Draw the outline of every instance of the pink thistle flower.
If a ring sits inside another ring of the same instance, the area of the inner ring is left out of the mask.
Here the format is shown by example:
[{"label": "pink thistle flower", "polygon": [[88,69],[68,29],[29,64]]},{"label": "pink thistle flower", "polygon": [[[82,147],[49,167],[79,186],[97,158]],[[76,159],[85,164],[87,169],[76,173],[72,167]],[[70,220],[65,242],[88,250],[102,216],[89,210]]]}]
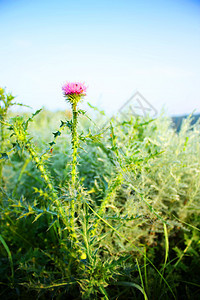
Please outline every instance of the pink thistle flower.
[{"label": "pink thistle flower", "polygon": [[85,93],[87,88],[83,83],[77,82],[72,83],[68,82],[67,83],[63,85],[62,89],[65,95],[75,94],[80,95],[85,95],[83,96],[87,95]]},{"label": "pink thistle flower", "polygon": [[73,103],[77,104],[81,99],[81,97],[86,96],[86,92],[87,88],[84,84],[85,83],[77,82],[68,82],[62,86],[62,91],[63,89],[64,96],[66,96],[68,101],[72,103]]}]

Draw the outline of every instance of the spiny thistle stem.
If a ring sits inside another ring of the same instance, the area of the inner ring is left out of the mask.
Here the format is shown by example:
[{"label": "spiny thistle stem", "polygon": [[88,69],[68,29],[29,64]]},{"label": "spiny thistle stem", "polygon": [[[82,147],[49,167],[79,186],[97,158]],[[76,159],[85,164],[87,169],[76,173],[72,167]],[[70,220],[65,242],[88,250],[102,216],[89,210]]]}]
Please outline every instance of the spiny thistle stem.
[{"label": "spiny thistle stem", "polygon": [[68,226],[68,222],[64,221],[66,220],[65,213],[59,200],[55,190],[48,175],[44,165],[40,162],[40,160],[37,155],[31,144],[27,143],[26,146],[26,147],[32,158],[39,170],[41,174],[41,176],[44,180],[48,188],[51,193],[52,199],[57,206],[59,210],[59,212],[62,217],[63,221],[66,226]]},{"label": "spiny thistle stem", "polygon": [[23,126],[22,120],[18,119],[16,119],[13,129],[17,138],[17,142],[18,141],[26,146],[25,147],[29,153],[32,158],[34,162],[38,168],[41,174],[41,176],[44,180],[54,200],[58,197],[57,196],[50,179],[45,168],[45,167],[42,162],[39,158],[36,152],[29,141],[27,139],[27,133]]},{"label": "spiny thistle stem", "polygon": [[[4,150],[4,125],[1,123],[0,122],[1,128],[1,139],[0,148],[0,152],[3,152]],[[3,183],[2,170],[2,163],[0,163],[0,181],[1,185]]]},{"label": "spiny thistle stem", "polygon": [[40,161],[36,153],[32,147],[28,142],[26,145],[26,147],[27,149],[33,159],[39,170],[41,174],[41,176],[44,180],[54,199],[54,201],[57,197],[57,196],[53,187],[49,178],[45,169],[43,165]]},{"label": "spiny thistle stem", "polygon": [[72,191],[71,210],[71,225],[74,232],[74,221],[75,209],[76,191],[76,185],[77,171],[76,167],[77,163],[77,152],[78,144],[77,125],[77,113],[78,115],[77,109],[77,105],[76,103],[72,103],[73,120],[72,127],[72,146],[73,150],[72,157],[72,164],[71,177]]},{"label": "spiny thistle stem", "polygon": [[65,96],[67,101],[71,104],[73,116],[72,123],[71,131],[72,135],[72,140],[71,140],[73,152],[72,153],[72,160],[71,181],[71,188],[72,192],[71,203],[71,214],[70,219],[71,235],[74,240],[77,245],[78,241],[77,235],[75,229],[75,206],[77,198],[77,162],[78,140],[77,127],[78,119],[78,114],[77,105],[81,98],[85,96],[86,95],[85,93],[87,88],[86,87],[83,83],[77,82],[67,82],[62,88],[64,95]]},{"label": "spiny thistle stem", "polygon": [[45,166],[39,157],[31,144],[27,139],[27,133],[25,129],[23,128],[22,124],[22,120],[16,120],[15,124],[13,128],[14,132],[17,137],[17,139],[20,143],[24,144],[26,148],[33,160],[41,174],[41,176],[46,184],[47,187],[51,194],[51,199],[57,206],[59,210],[60,215],[62,216],[63,221],[67,227],[69,223],[66,220],[65,213],[59,200],[56,192],[51,182],[51,180],[45,167]]},{"label": "spiny thistle stem", "polygon": [[[1,123],[1,151],[3,151],[3,144],[5,139],[4,134],[4,125],[5,124]],[[4,119],[3,118],[3,120],[4,120]]]},{"label": "spiny thistle stem", "polygon": [[[5,117],[7,113],[7,107],[1,106],[1,102],[6,103],[6,98],[4,92],[4,91],[0,86],[0,120],[3,121],[5,120]],[[1,127],[1,133],[0,148],[0,152],[3,152],[4,150],[4,144],[5,138],[4,129],[4,125],[1,121],[0,125]],[[2,186],[3,184],[3,178],[2,174],[3,170],[3,166],[1,162],[0,165],[0,182]]]}]

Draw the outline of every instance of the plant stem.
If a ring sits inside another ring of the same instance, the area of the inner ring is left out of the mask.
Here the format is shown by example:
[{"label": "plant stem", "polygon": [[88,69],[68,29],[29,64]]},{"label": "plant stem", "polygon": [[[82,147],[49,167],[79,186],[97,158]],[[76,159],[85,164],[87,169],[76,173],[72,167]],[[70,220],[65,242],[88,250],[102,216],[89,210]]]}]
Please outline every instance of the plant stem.
[{"label": "plant stem", "polygon": [[[4,125],[5,124],[1,123],[1,139],[0,148],[0,152],[4,152],[4,142],[5,138],[4,133]],[[3,181],[4,183],[2,174],[3,172],[3,165],[1,161],[0,163],[0,185],[3,186]],[[4,115],[1,116],[2,120],[3,122],[4,120]]]},{"label": "plant stem", "polygon": [[[110,200],[110,199],[114,199],[116,192],[116,191],[119,187],[121,184],[123,180],[123,178],[121,174],[118,174],[115,179],[116,180],[111,180],[111,182],[108,188],[107,194],[103,200],[99,208],[98,213],[101,217],[105,211],[106,207]],[[101,220],[100,221],[99,217],[94,225],[93,230],[91,232],[91,236],[94,236],[96,233],[98,227]]]},{"label": "plant stem", "polygon": [[72,193],[71,208],[71,219],[70,221],[72,229],[72,232],[75,233],[74,227],[75,207],[75,202],[77,194],[76,187],[77,169],[76,170],[77,160],[77,152],[78,144],[77,125],[77,117],[78,113],[77,108],[77,103],[72,103],[73,120],[72,125],[72,146],[73,150],[72,157],[72,161],[71,180]]},{"label": "plant stem", "polygon": [[[62,218],[63,223],[67,226],[68,226],[68,222],[67,222],[65,213],[59,200],[55,190],[52,184],[44,165],[41,163],[37,155],[37,154],[29,142],[28,144],[27,142],[26,147],[32,158],[39,170],[41,174],[41,176],[44,180],[51,194],[53,202],[55,203],[57,207]],[[57,230],[58,228],[58,234],[62,237],[60,225],[58,220],[57,227],[57,229],[56,230],[56,226],[52,226],[54,227],[55,234],[57,235]],[[48,221],[53,221],[48,218]]]},{"label": "plant stem", "polygon": [[57,200],[57,196],[55,191],[52,185],[45,169],[43,165],[44,164],[41,164],[39,159],[36,154],[34,150],[30,144],[26,144],[27,149],[31,155],[38,168],[41,173],[41,175],[47,185],[47,186],[51,193],[55,201],[56,198]]}]

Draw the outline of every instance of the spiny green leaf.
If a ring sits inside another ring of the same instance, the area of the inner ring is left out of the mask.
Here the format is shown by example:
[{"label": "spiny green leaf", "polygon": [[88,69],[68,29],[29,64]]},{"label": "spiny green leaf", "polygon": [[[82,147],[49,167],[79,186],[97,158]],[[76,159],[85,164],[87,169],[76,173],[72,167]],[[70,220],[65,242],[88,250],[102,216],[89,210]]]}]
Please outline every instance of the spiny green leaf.
[{"label": "spiny green leaf", "polygon": [[80,114],[85,115],[86,113],[86,111],[79,109],[78,112]]},{"label": "spiny green leaf", "polygon": [[49,226],[47,230],[48,232],[52,227],[53,226],[57,223],[58,223],[58,220],[53,220]]},{"label": "spiny green leaf", "polygon": [[38,214],[35,218],[32,223],[36,222],[43,214],[44,213],[39,213],[41,214]]},{"label": "spiny green leaf", "polygon": [[54,138],[55,138],[61,135],[61,133],[62,132],[58,131],[54,133],[53,132]]},{"label": "spiny green leaf", "polygon": [[7,154],[8,153],[0,153],[1,157],[0,156],[0,160],[7,159],[9,158]]},{"label": "spiny green leaf", "polygon": [[61,119],[61,123],[60,128],[64,126],[65,126],[66,122],[63,122]]},{"label": "spiny green leaf", "polygon": [[48,144],[51,146],[55,145],[55,142],[53,141]]},{"label": "spiny green leaf", "polygon": [[35,113],[34,112],[30,118],[27,118],[29,119],[25,122],[24,127],[25,131],[28,127],[28,123],[32,121],[35,116],[39,114],[42,110],[43,109],[41,109],[37,110]]},{"label": "spiny green leaf", "polygon": [[67,121],[66,124],[66,125],[71,131],[72,127],[72,121]]}]

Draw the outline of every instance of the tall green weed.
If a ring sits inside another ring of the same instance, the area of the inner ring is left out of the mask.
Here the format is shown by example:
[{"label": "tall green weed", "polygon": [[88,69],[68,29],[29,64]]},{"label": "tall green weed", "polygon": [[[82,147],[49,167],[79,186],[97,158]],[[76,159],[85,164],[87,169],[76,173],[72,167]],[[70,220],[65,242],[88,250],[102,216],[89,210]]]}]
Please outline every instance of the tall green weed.
[{"label": "tall green weed", "polygon": [[1,184],[1,269],[0,273],[1,297],[12,299],[27,297],[32,291],[35,298],[48,299],[63,299],[67,297],[73,299],[197,299],[199,290],[199,226],[200,166],[200,123],[190,126],[190,118],[185,120],[179,133],[174,130],[171,120],[163,115],[153,120],[135,117],[125,121],[119,118],[109,122],[99,131],[101,124],[95,124],[87,118],[85,112],[79,111],[77,133],[78,138],[76,178],[72,191],[71,177],[73,149],[71,145],[72,122],[70,113],[59,113],[37,112],[31,115],[17,116],[6,114],[0,121],[6,135],[6,142],[1,138],[1,160],[3,182]]}]

